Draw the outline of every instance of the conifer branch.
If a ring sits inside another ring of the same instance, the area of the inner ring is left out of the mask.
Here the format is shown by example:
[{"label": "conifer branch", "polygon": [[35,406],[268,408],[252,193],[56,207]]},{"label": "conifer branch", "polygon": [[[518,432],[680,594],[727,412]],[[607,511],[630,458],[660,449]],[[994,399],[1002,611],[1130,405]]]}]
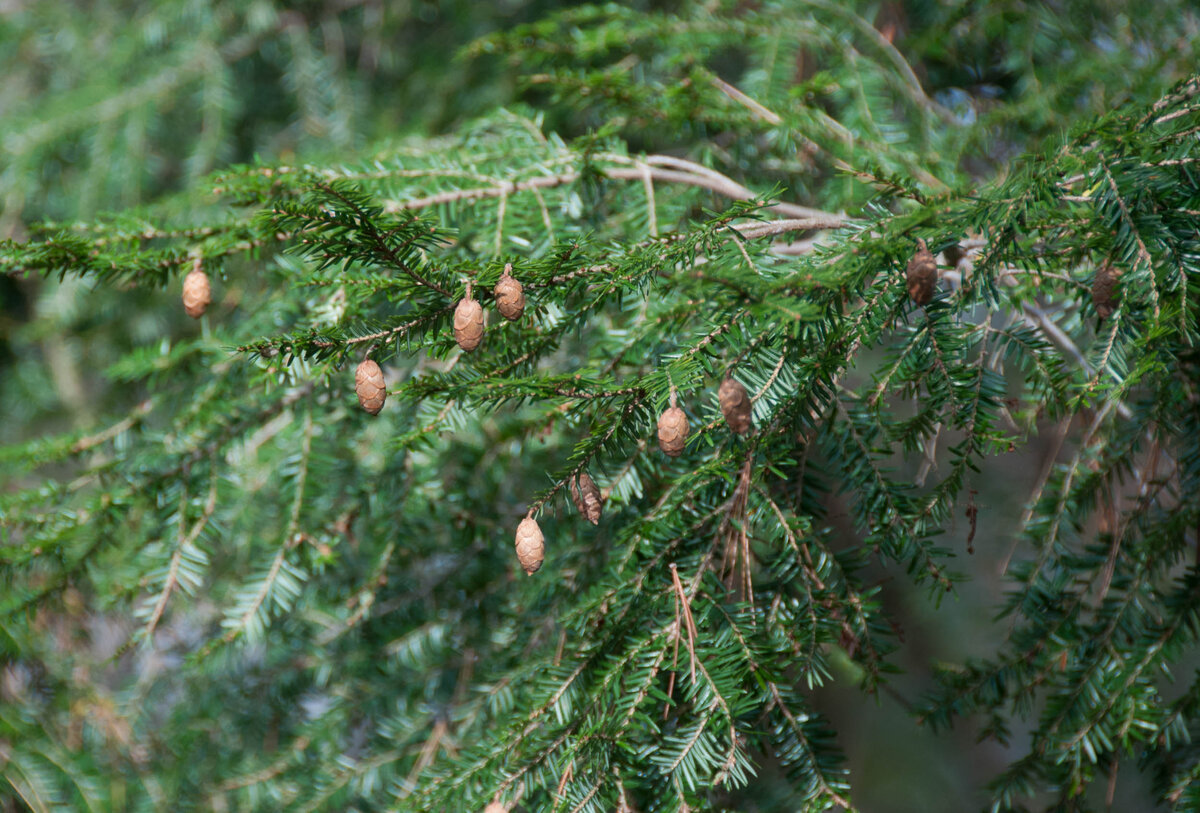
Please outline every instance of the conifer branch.
[{"label": "conifer branch", "polygon": [[354,200],[341,191],[334,185],[317,181],[314,186],[339,201],[353,212],[358,223],[377,250],[391,261],[392,265],[419,284],[436,292],[447,298],[454,299],[453,294],[445,287],[431,281],[413,269],[400,258],[385,236],[377,229],[371,216]]},{"label": "conifer branch", "polygon": [[[1122,794],[1187,809],[1200,682],[1166,697],[1156,677],[1178,678],[1197,642],[1198,415],[1197,78],[1183,74],[1190,42],[1168,27],[1180,14],[1141,15],[1118,33],[1098,14],[1063,22],[1035,4],[1003,26],[983,7],[898,20],[828,3],[640,10],[619,5],[574,7],[484,38],[431,84],[419,58],[375,59],[402,21],[332,5],[310,20],[266,2],[264,19],[163,6],[148,19],[163,54],[99,21],[93,33],[34,4],[12,20],[20,49],[78,95],[23,98],[31,68],[13,63],[15,103],[49,128],[0,125],[26,147],[5,166],[0,271],[10,277],[3,373],[9,481],[0,493],[0,574],[6,586],[0,647],[11,662],[0,701],[0,778],[25,805],[169,809],[200,785],[214,805],[415,810],[704,810],[759,802],[761,764],[800,809],[849,808],[854,795],[836,727],[807,707],[806,690],[831,682],[889,694],[935,732],[965,720],[1007,747],[1011,762],[983,792],[996,809],[1078,804],[1122,770]],[[887,680],[905,662],[904,637],[931,634],[903,616],[972,576],[987,589],[959,592],[972,635],[997,638],[987,658],[945,657],[914,707]],[[1038,73],[1016,64],[987,100],[929,68],[951,29],[953,56],[983,64],[1016,41]],[[449,335],[462,280],[482,311],[499,310],[501,268],[519,284],[524,308],[506,308],[469,352]],[[606,520],[599,529],[569,511],[546,524],[548,507],[586,471],[605,484]],[[447,86],[433,138],[413,98],[381,116],[364,89],[438,86]],[[512,547],[517,505],[547,526],[541,569],[522,577]],[[69,350],[87,388],[59,393],[35,350],[47,334]],[[655,447],[654,410],[665,403],[686,408],[690,432],[678,458]],[[71,633],[102,601],[103,618],[136,633],[114,652]],[[112,189],[147,198],[189,177],[178,197],[123,214],[90,215]],[[195,266],[220,304],[192,322],[176,277]],[[232,166],[197,187],[203,167],[281,149],[298,156],[283,165]],[[1020,471],[1035,480],[1015,529],[1000,515]],[[406,135],[367,150],[354,145],[404,108]],[[195,91],[198,110],[178,123],[145,105],[147,87],[169,107]],[[745,389],[753,425],[714,393],[729,374]],[[530,114],[468,107],[518,88]],[[348,358],[393,366],[364,370],[379,398],[362,401]],[[87,418],[87,428],[57,431],[65,398]],[[271,46],[229,74],[226,50]],[[196,42],[213,71],[178,74]],[[1009,557],[959,558],[946,538]],[[195,747],[196,732],[220,732],[220,748]],[[487,10],[466,15],[472,31],[493,26]],[[391,61],[413,72],[406,86],[392,82]],[[172,602],[202,585],[205,601]]]},{"label": "conifer branch", "polygon": [[187,491],[185,486],[181,491],[181,502],[179,512],[179,539],[169,562],[166,580],[142,633],[142,637],[147,641],[152,641],[155,629],[164,612],[171,593],[177,584],[179,568],[185,549],[194,543],[215,512],[217,497],[218,472],[215,459],[210,462],[212,468],[210,490],[201,515],[191,527],[185,531],[186,525]]}]

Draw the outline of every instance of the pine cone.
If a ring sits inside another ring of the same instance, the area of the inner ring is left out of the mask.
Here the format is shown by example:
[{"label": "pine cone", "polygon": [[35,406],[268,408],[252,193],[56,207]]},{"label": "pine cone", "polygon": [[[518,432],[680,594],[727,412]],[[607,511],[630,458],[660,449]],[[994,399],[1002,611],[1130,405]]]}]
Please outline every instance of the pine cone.
[{"label": "pine cone", "polygon": [[544,558],[544,537],[536,520],[527,516],[519,523],[515,537],[515,547],[518,558],[527,575],[531,575],[541,568]]},{"label": "pine cone", "polygon": [[521,318],[525,304],[525,298],[521,283],[510,275],[512,264],[507,264],[502,275],[494,288],[494,294],[498,311],[508,320],[515,321]]},{"label": "pine cone", "polygon": [[726,422],[732,431],[738,434],[744,434],[751,428],[752,418],[752,404],[744,386],[731,377],[726,377],[722,382],[718,391],[718,400]]},{"label": "pine cone", "polygon": [[456,307],[453,320],[453,331],[456,341],[462,350],[469,352],[478,347],[482,340],[484,329],[484,316],[482,306],[469,295],[458,302]]},{"label": "pine cone", "polygon": [[186,313],[193,318],[198,318],[203,315],[211,301],[211,289],[209,279],[206,273],[202,270],[198,260],[192,270],[186,276],[183,283],[182,298]]},{"label": "pine cone", "polygon": [[360,404],[364,410],[373,415],[378,414],[384,405],[387,393],[383,375],[380,367],[374,360],[366,359],[358,365],[355,375],[355,390]]},{"label": "pine cone", "polygon": [[570,482],[567,489],[573,504],[581,516],[587,516],[587,508],[580,491],[578,487],[578,477],[573,477]]},{"label": "pine cone", "polygon": [[923,239],[918,239],[919,248],[907,264],[906,272],[908,293],[915,303],[923,306],[929,302],[936,288],[938,279],[936,260],[928,249]]},{"label": "pine cone", "polygon": [[1092,294],[1093,303],[1101,320],[1107,319],[1115,309],[1117,296],[1117,286],[1121,275],[1121,271],[1106,261],[1097,268],[1093,279]]},{"label": "pine cone", "polygon": [[602,511],[602,500],[600,491],[591,477],[586,473],[582,473],[574,480],[572,488],[572,499],[579,513],[594,525],[598,524]]},{"label": "pine cone", "polygon": [[683,451],[689,430],[687,419],[683,410],[675,406],[671,406],[662,413],[658,421],[658,438],[660,447],[664,453],[671,457],[678,457]]}]

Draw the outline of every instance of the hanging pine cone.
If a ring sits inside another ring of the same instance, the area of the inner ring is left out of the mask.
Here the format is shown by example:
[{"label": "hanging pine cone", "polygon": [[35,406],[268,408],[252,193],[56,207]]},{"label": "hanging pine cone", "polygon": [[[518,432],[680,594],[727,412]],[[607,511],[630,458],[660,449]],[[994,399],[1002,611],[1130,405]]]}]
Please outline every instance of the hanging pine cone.
[{"label": "hanging pine cone", "polygon": [[573,477],[568,485],[567,491],[574,506],[581,515],[587,517],[587,509],[580,491],[578,487],[578,478]]},{"label": "hanging pine cone", "polygon": [[515,547],[518,558],[527,575],[531,575],[541,568],[544,558],[544,537],[537,522],[530,516],[526,516],[518,526],[515,537]]},{"label": "hanging pine cone", "polygon": [[742,384],[731,377],[725,377],[718,390],[718,399],[725,421],[732,431],[738,434],[744,434],[751,428],[752,418],[752,403],[745,388]]},{"label": "hanging pine cone", "polygon": [[1121,271],[1106,261],[1097,268],[1093,279],[1092,294],[1093,303],[1101,320],[1107,319],[1115,309],[1116,303],[1117,285],[1121,275]]},{"label": "hanging pine cone", "polygon": [[193,318],[198,318],[203,315],[211,301],[211,289],[208,276],[202,269],[200,261],[198,257],[194,263],[193,268],[184,279],[182,293],[182,299],[187,315]]},{"label": "hanging pine cone", "polygon": [[373,415],[378,414],[384,405],[387,393],[381,368],[374,360],[366,359],[358,365],[355,375],[355,390],[360,404],[364,410]]},{"label": "hanging pine cone", "polygon": [[602,511],[602,500],[600,491],[591,477],[587,473],[583,473],[573,480],[571,492],[572,499],[579,513],[594,525],[598,524]]},{"label": "hanging pine cone", "polygon": [[453,331],[456,341],[462,350],[470,352],[479,346],[482,340],[484,329],[484,316],[482,306],[472,298],[470,285],[468,283],[467,294],[456,306],[453,321]]},{"label": "hanging pine cone", "polygon": [[938,279],[936,261],[923,239],[918,239],[919,248],[907,264],[906,273],[908,293],[915,303],[923,306],[929,302],[936,288]]},{"label": "hanging pine cone", "polygon": [[515,321],[521,318],[525,304],[525,299],[522,284],[511,275],[512,263],[506,265],[503,273],[493,290],[498,311],[508,320]]},{"label": "hanging pine cone", "polygon": [[688,422],[685,414],[682,409],[672,405],[661,414],[658,423],[658,438],[660,447],[664,453],[671,457],[677,457],[682,453],[689,431]]}]

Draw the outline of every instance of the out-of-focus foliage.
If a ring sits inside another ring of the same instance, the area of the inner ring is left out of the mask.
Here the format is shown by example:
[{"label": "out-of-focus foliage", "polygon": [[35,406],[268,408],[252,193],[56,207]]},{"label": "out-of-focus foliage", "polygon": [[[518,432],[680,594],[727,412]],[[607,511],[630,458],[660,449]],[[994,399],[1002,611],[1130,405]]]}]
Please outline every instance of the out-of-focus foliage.
[{"label": "out-of-focus foliage", "polygon": [[0,185],[6,229],[19,220],[63,219],[141,203],[195,184],[213,169],[257,157],[290,160],[295,153],[334,160],[382,136],[444,127],[507,98],[513,78],[491,71],[487,62],[453,62],[454,50],[477,35],[539,14],[549,4],[520,0],[491,3],[346,1],[305,3],[175,0],[88,3],[12,1],[0,7],[0,146]]},{"label": "out-of-focus foliage", "polygon": [[[1200,461],[1197,343],[1200,94],[1194,12],[1183,2],[1131,17],[1117,4],[811,2],[574,6],[537,20],[537,4],[147,4],[146,8],[25,4],[4,12],[3,164],[6,198],[0,273],[29,309],[9,308],[10,359],[0,367],[0,472],[0,800],[18,809],[480,810],[490,801],[524,811],[904,809],[1092,809],[1128,798],[1128,808],[1198,810],[1195,677]],[[921,732],[965,727],[999,748],[958,755],[969,782],[863,766],[863,748],[831,694],[844,686],[901,706]],[[908,299],[904,269],[920,238],[940,257],[940,291],[924,308]],[[469,289],[490,314],[483,346],[463,354],[450,334],[453,306]],[[724,425],[715,392],[731,374],[753,398],[754,430],[738,437]],[[377,418],[357,407],[353,368],[368,355],[385,368],[389,399]],[[528,513],[546,533],[546,564],[526,578],[512,553],[513,529]],[[657,451],[655,418],[677,399],[693,428],[681,458]],[[211,276],[215,299],[198,324],[181,315],[179,281],[197,265]],[[588,470],[607,498],[598,528],[574,514],[566,484]],[[507,263],[526,288],[525,317],[502,321],[490,292]],[[1092,280],[1106,266],[1120,270],[1115,300],[1094,302]]]}]

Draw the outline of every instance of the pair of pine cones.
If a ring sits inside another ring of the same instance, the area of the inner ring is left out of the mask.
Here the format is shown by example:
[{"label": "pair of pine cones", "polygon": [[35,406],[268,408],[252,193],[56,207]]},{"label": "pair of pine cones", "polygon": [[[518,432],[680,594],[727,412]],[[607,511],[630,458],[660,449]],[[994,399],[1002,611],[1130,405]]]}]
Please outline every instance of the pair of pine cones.
[{"label": "pair of pine cones", "polygon": [[[718,390],[718,401],[725,420],[732,432],[743,435],[752,427],[752,401],[743,385],[731,377],[726,375]],[[674,402],[672,395],[672,404],[659,416],[657,431],[660,449],[670,457],[677,457],[683,452],[690,429],[686,415]]]},{"label": "pair of pine cones", "polygon": [[[918,249],[906,266],[906,287],[909,295],[917,305],[924,306],[930,301],[937,286],[938,277],[936,260],[923,239],[918,239]],[[1111,316],[1115,309],[1121,271],[1106,260],[1097,269],[1093,278],[1091,293],[1093,304],[1101,321]],[[955,265],[961,254],[961,249],[954,244],[945,252]]]},{"label": "pair of pine cones", "polygon": [[[518,525],[515,536],[515,548],[519,562],[527,575],[531,575],[539,570],[544,560],[544,537],[536,520],[527,515]],[[572,501],[581,515],[593,524],[598,524],[602,511],[602,494],[592,478],[585,471],[570,480],[568,488]]]},{"label": "pair of pine cones", "polygon": [[[469,286],[467,294],[456,306],[453,321],[453,332],[457,343],[463,351],[470,352],[477,348],[482,341],[484,330],[484,313],[481,304],[473,298]],[[521,283],[511,275],[512,264],[507,264],[493,291],[497,307],[503,317],[511,321],[520,320],[525,306],[525,297]]]}]

